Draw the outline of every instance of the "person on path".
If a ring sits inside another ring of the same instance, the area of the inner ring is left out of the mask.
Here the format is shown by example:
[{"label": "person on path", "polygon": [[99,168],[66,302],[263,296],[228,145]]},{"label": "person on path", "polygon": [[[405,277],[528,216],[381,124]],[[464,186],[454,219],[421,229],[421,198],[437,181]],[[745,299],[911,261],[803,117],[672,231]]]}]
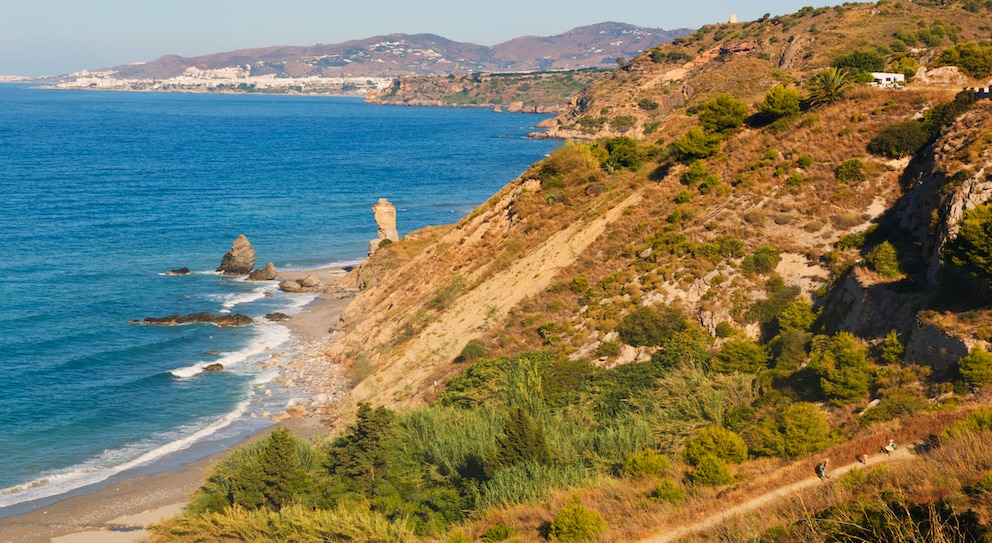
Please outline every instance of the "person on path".
[{"label": "person on path", "polygon": [[860,457],[860,460],[862,464],[867,464],[869,454],[867,450],[864,450]]},{"label": "person on path", "polygon": [[821,480],[825,478],[829,478],[830,477],[828,473],[829,460],[825,459],[816,466],[816,472],[818,476]]}]

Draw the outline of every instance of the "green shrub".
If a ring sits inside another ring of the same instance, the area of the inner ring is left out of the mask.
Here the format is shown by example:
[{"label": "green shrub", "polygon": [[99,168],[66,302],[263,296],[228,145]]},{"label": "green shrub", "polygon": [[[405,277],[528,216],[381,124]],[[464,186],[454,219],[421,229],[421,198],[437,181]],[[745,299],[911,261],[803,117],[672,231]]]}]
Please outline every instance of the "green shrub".
[{"label": "green shrub", "polygon": [[626,169],[634,171],[638,170],[644,163],[645,158],[642,151],[639,149],[636,141],[627,137],[618,137],[609,139],[603,143],[608,155],[606,159],[603,163],[603,168],[610,172],[614,171]]},{"label": "green shrub", "polygon": [[718,338],[726,338],[730,337],[735,333],[735,329],[731,323],[727,321],[722,321],[716,325],[715,333]]},{"label": "green shrub", "polygon": [[621,340],[628,345],[636,346],[660,346],[675,333],[688,327],[689,323],[685,316],[679,311],[668,306],[645,306],[636,309],[624,317],[617,326],[616,330]]},{"label": "green shrub", "polygon": [[992,409],[985,407],[980,407],[974,412],[970,414],[964,419],[956,422],[944,431],[944,437],[950,439],[957,439],[969,434],[980,432],[986,432],[992,430]]},{"label": "green shrub", "polygon": [[795,89],[787,88],[780,84],[770,89],[759,106],[759,111],[772,120],[794,116],[800,114],[800,93]]},{"label": "green shrub", "polygon": [[981,204],[965,212],[963,217],[959,224],[959,231],[957,236],[948,246],[943,256],[944,260],[968,270],[973,276],[986,279],[992,278],[992,204]]},{"label": "green shrub", "polygon": [[812,156],[806,154],[802,154],[797,160],[797,167],[804,169],[808,169],[814,163]]},{"label": "green shrub", "polygon": [[457,360],[461,362],[473,362],[486,356],[487,350],[483,344],[477,340],[472,339],[463,348]]},{"label": "green shrub", "polygon": [[743,259],[741,267],[746,273],[755,274],[764,274],[771,273],[777,266],[781,259],[778,249],[770,246],[762,246],[757,248],[754,252]]},{"label": "green shrub", "polygon": [[823,392],[835,405],[843,405],[866,395],[872,380],[872,368],[867,359],[867,348],[860,344],[852,334],[843,331],[837,333],[832,337],[821,342],[811,355],[811,366],[821,377],[820,381]]},{"label": "green shrub", "polygon": [[764,417],[751,434],[752,450],[763,455],[796,458],[823,449],[832,443],[831,430],[826,414],[813,404],[807,403],[791,404],[769,417]]},{"label": "green shrub", "polygon": [[447,543],[472,543],[473,539],[461,531],[455,531],[446,539]]},{"label": "green shrub", "polygon": [[675,203],[680,204],[689,203],[693,197],[693,193],[688,190],[684,189],[678,193],[674,199]]},{"label": "green shrub", "polygon": [[638,101],[638,107],[646,111],[650,111],[658,109],[659,105],[658,103],[648,98],[644,98]]},{"label": "green shrub", "polygon": [[709,134],[699,126],[693,126],[682,136],[677,140],[671,144],[673,153],[683,162],[690,162],[698,159],[710,157],[715,154],[720,150],[721,136],[717,134]]},{"label": "green shrub", "polygon": [[564,507],[556,515],[550,526],[549,533],[549,539],[553,542],[569,543],[595,540],[601,533],[605,532],[608,526],[606,520],[597,512],[583,506],[577,497],[572,497]]},{"label": "green shrub", "polygon": [[740,463],[747,459],[747,445],[739,435],[732,431],[719,426],[708,426],[685,441],[683,455],[687,463],[694,466],[698,466],[706,456],[713,456],[721,460],[733,463]]},{"label": "green shrub", "polygon": [[891,158],[897,158],[914,154],[929,142],[930,136],[920,121],[908,120],[887,126],[868,143],[867,149],[870,153]]},{"label": "green shrub", "polygon": [[905,348],[898,338],[898,334],[896,330],[891,330],[882,343],[880,357],[886,364],[899,364],[903,359]]},{"label": "green shrub", "polygon": [[678,486],[673,479],[666,477],[660,481],[656,488],[650,493],[650,498],[656,501],[675,504],[681,504],[685,502],[685,494]]},{"label": "green shrub", "polygon": [[656,476],[660,477],[666,475],[672,465],[666,457],[650,450],[645,450],[629,457],[624,465],[624,471],[629,477],[638,478],[646,476]]},{"label": "green shrub", "polygon": [[859,159],[848,159],[838,165],[835,171],[836,178],[839,182],[846,183],[854,181],[862,181],[866,179],[865,166],[863,162]]},{"label": "green shrub", "polygon": [[515,406],[507,415],[504,421],[504,432],[496,437],[496,450],[491,463],[507,467],[526,462],[534,462],[540,464],[549,464],[551,460],[550,449],[542,426],[536,421],[523,409]]},{"label": "green shrub", "polygon": [[607,341],[600,343],[596,350],[597,357],[613,357],[619,355],[621,351],[621,344],[615,341]]},{"label": "green shrub", "polygon": [[690,481],[694,484],[706,486],[716,486],[730,484],[733,480],[726,462],[712,454],[707,454],[700,458],[698,463],[689,475]]},{"label": "green shrub", "polygon": [[768,349],[750,340],[744,339],[727,341],[714,358],[711,366],[713,370],[724,373],[740,372],[751,373],[767,368],[770,357]]},{"label": "green shrub", "polygon": [[480,539],[488,543],[504,541],[514,536],[515,534],[514,530],[504,524],[497,524],[485,530]]},{"label": "green shrub", "polygon": [[960,358],[957,363],[960,374],[969,385],[980,387],[992,383],[992,354],[988,353],[982,345],[978,344],[973,347],[968,354]]},{"label": "green shrub", "polygon": [[701,124],[705,130],[714,133],[727,133],[741,126],[747,116],[748,110],[747,104],[726,93],[722,93],[702,103],[698,108],[697,113]]},{"label": "green shrub", "polygon": [[886,241],[871,250],[866,256],[866,262],[871,269],[875,271],[881,276],[885,278],[893,278],[900,275],[898,254],[894,246],[890,242]]},{"label": "green shrub", "polygon": [[885,68],[886,62],[886,57],[876,51],[869,50],[865,51],[858,50],[836,58],[831,62],[831,66],[840,69],[847,69],[854,73],[861,72],[880,72]]}]

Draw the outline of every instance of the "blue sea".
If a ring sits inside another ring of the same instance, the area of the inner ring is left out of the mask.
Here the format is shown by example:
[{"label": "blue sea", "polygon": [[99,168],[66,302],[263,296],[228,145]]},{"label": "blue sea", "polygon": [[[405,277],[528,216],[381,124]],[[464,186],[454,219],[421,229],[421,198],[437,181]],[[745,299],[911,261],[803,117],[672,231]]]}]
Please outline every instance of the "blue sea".
[{"label": "blue sea", "polygon": [[[456,222],[559,144],[526,137],[544,117],[479,110],[372,106],[354,98],[245,95],[148,94],[46,90],[0,84],[0,466],[0,516],[17,513],[120,477],[216,451],[203,443],[233,443],[271,423],[259,414],[279,408],[258,386],[277,377],[276,369],[261,369],[261,363],[296,340],[288,329],[263,319],[266,312],[298,312],[314,295],[285,295],[274,282],[252,283],[213,272],[237,235],[246,234],[257,252],[256,267],[271,261],[281,270],[360,263],[377,231],[370,207],[383,196],[396,205],[400,235],[425,226]],[[128,324],[135,319],[198,312],[249,314],[257,324],[237,329],[204,324],[167,327]],[[224,372],[199,372],[197,368],[212,361],[224,364]],[[194,272],[183,277],[164,274],[183,266]]]}]

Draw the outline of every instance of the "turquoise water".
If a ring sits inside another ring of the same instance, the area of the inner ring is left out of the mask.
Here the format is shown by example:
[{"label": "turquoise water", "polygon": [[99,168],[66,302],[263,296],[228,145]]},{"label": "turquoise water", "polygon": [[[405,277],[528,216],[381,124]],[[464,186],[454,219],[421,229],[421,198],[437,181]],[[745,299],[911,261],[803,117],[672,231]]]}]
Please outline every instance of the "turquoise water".
[{"label": "turquoise water", "polygon": [[[238,234],[246,234],[256,250],[258,267],[272,260],[280,270],[359,262],[377,231],[370,208],[382,196],[397,206],[400,235],[429,224],[454,223],[558,144],[525,137],[543,117],[492,113],[486,110],[376,107],[351,98],[67,92],[0,84],[0,386],[0,516],[18,504],[64,494],[137,467],[152,465],[206,440],[242,435],[268,424],[258,413],[272,408],[253,386],[276,377],[257,363],[295,341],[286,327],[264,323],[263,315],[272,311],[295,312],[313,296],[281,294],[274,283],[250,283],[212,273]],[[135,326],[131,320],[195,311],[244,313],[259,324],[241,328]],[[196,368],[210,362],[224,363],[224,372],[203,374]],[[165,271],[185,266],[195,272],[186,276],[166,276]]]}]

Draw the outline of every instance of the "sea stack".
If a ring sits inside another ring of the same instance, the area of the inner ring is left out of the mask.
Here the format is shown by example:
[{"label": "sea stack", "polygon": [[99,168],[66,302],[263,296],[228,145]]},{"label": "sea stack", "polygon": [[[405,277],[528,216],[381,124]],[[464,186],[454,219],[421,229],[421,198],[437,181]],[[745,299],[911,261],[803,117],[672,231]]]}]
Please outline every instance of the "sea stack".
[{"label": "sea stack", "polygon": [[383,240],[389,240],[394,243],[400,240],[396,226],[396,208],[385,198],[380,198],[372,208],[378,228],[378,239],[370,240],[369,257],[376,251]]},{"label": "sea stack", "polygon": [[244,275],[250,273],[254,265],[255,259],[255,250],[245,235],[243,233],[234,241],[231,249],[223,256],[221,265],[215,270],[226,275]]}]

